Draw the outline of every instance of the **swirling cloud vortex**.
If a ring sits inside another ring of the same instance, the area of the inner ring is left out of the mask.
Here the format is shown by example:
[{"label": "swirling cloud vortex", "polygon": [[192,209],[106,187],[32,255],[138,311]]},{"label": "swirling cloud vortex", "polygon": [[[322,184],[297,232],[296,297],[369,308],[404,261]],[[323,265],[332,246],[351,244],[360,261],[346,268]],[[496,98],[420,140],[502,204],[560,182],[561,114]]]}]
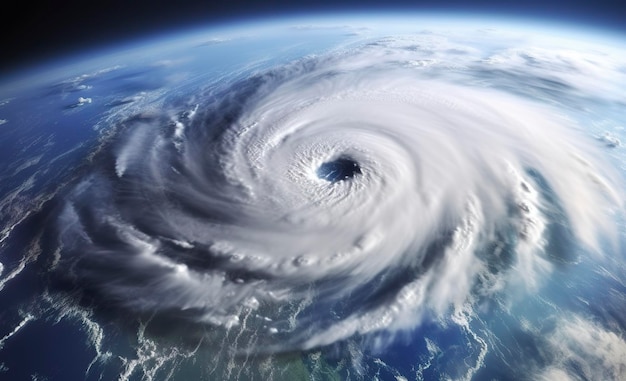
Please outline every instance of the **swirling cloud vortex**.
[{"label": "swirling cloud vortex", "polygon": [[[372,47],[309,58],[190,96],[188,104],[156,116],[139,116],[127,122],[128,128],[117,138],[100,167],[75,187],[59,217],[64,266],[71,279],[128,313],[193,323],[198,335],[237,328],[255,337],[253,351],[304,349],[332,343],[356,334],[397,331],[416,327],[428,316],[442,316],[455,308],[493,297],[512,286],[538,287],[562,252],[549,246],[555,231],[596,251],[606,227],[606,211],[615,200],[613,185],[597,150],[569,120],[548,106],[491,88],[468,85],[469,80],[423,76],[397,59],[399,54]],[[359,168],[345,177],[330,179],[319,174],[321,166],[340,160]]]}]

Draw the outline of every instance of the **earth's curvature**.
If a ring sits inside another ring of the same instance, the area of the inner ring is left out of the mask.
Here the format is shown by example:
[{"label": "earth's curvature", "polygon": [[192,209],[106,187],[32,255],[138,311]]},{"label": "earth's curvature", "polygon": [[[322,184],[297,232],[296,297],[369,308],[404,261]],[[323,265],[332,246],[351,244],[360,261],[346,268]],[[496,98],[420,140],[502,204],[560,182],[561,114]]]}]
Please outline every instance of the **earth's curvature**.
[{"label": "earth's curvature", "polygon": [[626,55],[620,36],[594,31],[575,31],[564,25],[543,25],[464,18],[414,18],[295,19],[190,32],[104,52],[95,60],[76,58],[5,78],[0,92],[0,221],[0,379],[91,380],[510,380],[626,379],[626,277],[624,251],[624,135]]}]

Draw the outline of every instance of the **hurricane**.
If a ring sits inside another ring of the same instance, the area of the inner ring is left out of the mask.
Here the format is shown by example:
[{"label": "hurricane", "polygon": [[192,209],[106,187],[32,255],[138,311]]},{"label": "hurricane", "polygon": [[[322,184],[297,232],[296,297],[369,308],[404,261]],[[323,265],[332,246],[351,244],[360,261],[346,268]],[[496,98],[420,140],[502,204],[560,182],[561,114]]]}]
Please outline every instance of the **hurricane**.
[{"label": "hurricane", "polygon": [[468,86],[471,75],[450,80],[416,75],[414,69],[406,64],[407,46],[377,43],[309,57],[241,79],[209,86],[187,97],[187,101],[126,120],[118,136],[94,162],[98,164],[72,189],[61,207],[56,224],[62,249],[58,269],[65,279],[131,316],[149,317],[156,324],[184,327],[186,337],[219,336],[234,329],[244,334],[236,350],[257,353],[309,350],[358,335],[370,335],[371,345],[380,346],[427,320],[496,300],[507,293],[534,293],[559,263],[575,261],[571,242],[578,242],[596,255],[616,237],[606,213],[621,202],[614,178],[597,145],[581,134],[573,121],[542,104],[493,89]]},{"label": "hurricane", "polygon": [[625,154],[626,58],[622,36],[565,25],[463,16],[322,16],[182,31],[48,64],[0,85],[0,378],[43,380],[115,380],[122,381],[191,380],[284,381],[305,380],[388,381],[459,380],[626,380]]}]

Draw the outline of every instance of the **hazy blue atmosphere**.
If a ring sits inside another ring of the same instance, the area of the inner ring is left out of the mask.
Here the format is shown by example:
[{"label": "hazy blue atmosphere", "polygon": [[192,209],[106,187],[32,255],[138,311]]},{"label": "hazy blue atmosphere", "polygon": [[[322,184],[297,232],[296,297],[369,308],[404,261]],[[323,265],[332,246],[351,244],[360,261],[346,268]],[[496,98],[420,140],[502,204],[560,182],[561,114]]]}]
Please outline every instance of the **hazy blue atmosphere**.
[{"label": "hazy blue atmosphere", "polygon": [[58,58],[69,53],[122,43],[129,40],[147,38],[172,32],[209,25],[227,25],[235,22],[254,21],[278,17],[324,15],[341,13],[345,14],[397,12],[403,14],[409,12],[420,13],[424,12],[461,15],[491,15],[498,18],[517,18],[549,20],[624,31],[626,10],[624,5],[617,1],[604,0],[596,1],[577,0],[573,1],[527,1],[523,2],[483,0],[472,1],[450,0],[391,1],[383,3],[371,0],[322,0],[303,3],[283,0],[264,1],[237,0],[226,2],[184,0],[175,2],[159,0],[154,1],[140,0],[131,3],[119,0],[91,3],[87,7],[83,2],[75,0],[65,1],[61,3],[48,0],[40,0],[33,2],[13,2],[11,12],[5,12],[2,17],[3,23],[13,23],[10,33],[3,33],[0,42],[6,49],[0,68],[14,68],[27,63],[38,62],[46,58]]}]

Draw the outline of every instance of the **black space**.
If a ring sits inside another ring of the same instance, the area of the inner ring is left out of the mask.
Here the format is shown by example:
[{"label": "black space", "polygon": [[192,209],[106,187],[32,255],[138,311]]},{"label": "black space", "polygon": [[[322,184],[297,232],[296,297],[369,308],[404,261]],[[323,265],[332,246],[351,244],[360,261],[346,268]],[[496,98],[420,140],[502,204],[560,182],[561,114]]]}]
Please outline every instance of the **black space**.
[{"label": "black space", "polygon": [[482,13],[498,13],[529,17],[541,17],[567,21],[581,22],[602,27],[626,30],[626,3],[615,0],[526,1],[488,0],[416,0],[412,1],[336,0],[323,0],[304,2],[281,0],[254,1],[234,0],[227,1],[201,0],[113,0],[105,1],[51,0],[25,1],[9,0],[4,3],[0,18],[4,30],[0,34],[2,53],[0,72],[5,73],[10,70],[37,64],[42,61],[102,45],[110,45],[132,38],[141,38],[158,32],[163,33],[173,29],[233,21],[296,14],[304,15],[315,12],[350,12],[371,10],[376,11],[393,9]]}]

